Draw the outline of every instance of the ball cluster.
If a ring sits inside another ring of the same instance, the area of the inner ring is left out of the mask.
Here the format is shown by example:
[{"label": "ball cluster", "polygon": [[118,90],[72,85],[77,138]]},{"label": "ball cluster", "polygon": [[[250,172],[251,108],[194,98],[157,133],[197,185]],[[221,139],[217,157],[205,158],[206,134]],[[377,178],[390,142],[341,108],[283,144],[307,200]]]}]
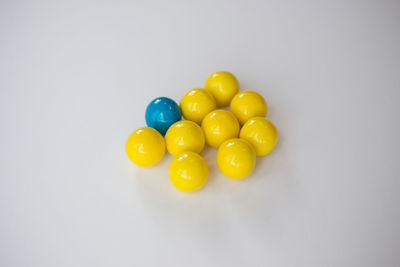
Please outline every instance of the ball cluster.
[{"label": "ball cluster", "polygon": [[[226,176],[233,179],[240,179],[248,176],[254,168],[257,156],[263,156],[269,153],[274,147],[278,139],[278,133],[273,123],[266,119],[267,111],[267,105],[264,98],[255,91],[239,91],[239,84],[235,76],[228,72],[220,71],[210,75],[205,82],[204,89],[200,88],[191,89],[183,95],[179,105],[171,99],[166,97],[160,97],[153,100],[147,107],[145,115],[147,127],[141,127],[130,134],[124,146],[129,159],[138,166],[151,166],[160,161],[166,150],[174,156],[169,166],[169,175],[172,185],[181,191],[190,192],[200,189],[206,182],[209,174],[208,165],[200,154],[206,144],[217,149],[216,162],[219,170]],[[222,109],[229,105],[229,110]],[[181,120],[182,114],[185,120]]]}]

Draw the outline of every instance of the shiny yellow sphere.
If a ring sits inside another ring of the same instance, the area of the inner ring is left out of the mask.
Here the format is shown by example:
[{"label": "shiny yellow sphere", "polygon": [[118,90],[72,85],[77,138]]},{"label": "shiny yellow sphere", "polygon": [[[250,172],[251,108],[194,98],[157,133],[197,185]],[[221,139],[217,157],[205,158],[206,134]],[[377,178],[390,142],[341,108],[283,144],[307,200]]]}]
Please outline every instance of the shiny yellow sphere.
[{"label": "shiny yellow sphere", "polygon": [[235,115],[238,119],[241,125],[242,125],[248,120],[253,117],[259,116],[264,117],[267,113],[267,105],[263,97],[259,94],[253,91],[242,91],[235,95],[232,100],[230,105],[230,109]]},{"label": "shiny yellow sphere", "polygon": [[230,101],[239,90],[239,84],[237,79],[232,73],[223,71],[219,71],[211,74],[207,79],[205,83],[205,90],[208,90],[214,97],[217,103],[217,107],[223,107],[229,105]]},{"label": "shiny yellow sphere", "polygon": [[206,139],[206,143],[211,146],[217,148],[225,141],[229,139],[239,137],[240,126],[238,121],[232,112],[220,109],[217,110],[213,111],[206,115],[202,122],[202,127]]},{"label": "shiny yellow sphere", "polygon": [[136,130],[130,134],[126,141],[125,148],[128,157],[131,161],[137,165],[142,166],[149,166],[154,164],[161,160],[165,152],[165,143],[164,139],[158,131],[152,128],[148,127],[143,127]]},{"label": "shiny yellow sphere", "polygon": [[217,154],[217,165],[220,171],[226,176],[233,179],[240,179],[245,177],[249,175],[253,170],[255,165],[256,157],[254,149],[248,141],[241,139],[235,138],[237,139],[230,139],[224,142],[219,148]]},{"label": "shiny yellow sphere", "polygon": [[268,154],[274,147],[278,140],[278,133],[275,126],[268,120],[262,117],[254,117],[246,122],[243,126],[240,132],[240,138],[244,139],[248,141],[252,144],[255,149],[257,156],[262,156]]},{"label": "shiny yellow sphere", "polygon": [[179,121],[170,126],[166,133],[165,138],[167,149],[171,155],[176,155],[186,151],[190,151],[194,152],[199,153],[203,150],[205,143],[205,138],[202,130],[199,125],[192,121],[186,120],[182,120],[184,121]]},{"label": "shiny yellow sphere", "polygon": [[174,187],[181,191],[186,192],[191,192],[200,189],[204,185],[207,180],[209,173],[208,165],[202,156],[194,152],[183,152],[173,158],[169,166],[169,177],[171,182]]},{"label": "shiny yellow sphere", "polygon": [[196,88],[188,91],[182,98],[180,104],[181,111],[183,116],[188,120],[190,120],[200,124],[204,117],[210,112],[216,109],[216,102],[213,96],[210,92],[200,88]]}]

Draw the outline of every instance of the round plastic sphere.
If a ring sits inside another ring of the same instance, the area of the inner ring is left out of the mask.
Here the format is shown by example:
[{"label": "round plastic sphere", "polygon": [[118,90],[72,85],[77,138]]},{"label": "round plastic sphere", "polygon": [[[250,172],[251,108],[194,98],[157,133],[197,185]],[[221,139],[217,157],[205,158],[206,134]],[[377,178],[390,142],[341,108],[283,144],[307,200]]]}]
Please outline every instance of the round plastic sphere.
[{"label": "round plastic sphere", "polygon": [[208,165],[204,159],[198,154],[194,152],[183,152],[173,158],[169,166],[169,177],[171,182],[174,187],[181,191],[186,192],[190,192],[195,191],[199,189],[204,185],[207,180],[209,173]]},{"label": "round plastic sphere", "polygon": [[187,119],[195,122],[200,124],[204,117],[210,112],[216,109],[216,102],[214,98],[211,93],[207,91],[202,89],[197,88],[188,91],[182,98],[180,103],[180,107],[182,112],[183,117]]},{"label": "round plastic sphere", "polygon": [[263,117],[267,114],[267,105],[263,97],[259,94],[253,91],[242,91],[235,95],[232,100],[230,106],[230,110],[235,114],[239,121],[242,126],[248,119],[258,116]]},{"label": "round plastic sphere", "polygon": [[211,74],[207,79],[205,83],[205,89],[211,92],[215,99],[218,107],[223,107],[229,105],[231,100],[238,91],[239,87],[239,84],[235,76],[229,72],[220,71]]},{"label": "round plastic sphere", "polygon": [[255,149],[257,156],[263,156],[269,153],[274,147],[277,142],[278,138],[278,133],[275,126],[268,120],[262,117],[254,117],[246,122],[243,126],[240,132],[240,138],[244,139],[250,142]]},{"label": "round plastic sphere", "polygon": [[240,129],[240,126],[238,121],[232,112],[224,110],[219,109],[214,111],[213,111],[206,115],[202,122],[202,129],[203,129],[207,144],[215,148],[217,148],[225,141],[229,139],[238,137]]},{"label": "round plastic sphere", "polygon": [[154,164],[161,160],[165,152],[165,143],[164,139],[159,132],[152,128],[148,127],[143,127],[138,129],[131,133],[126,141],[125,148],[127,154],[129,159],[134,163],[140,166],[149,166]]},{"label": "round plastic sphere", "polygon": [[145,117],[147,125],[155,129],[159,132],[164,136],[169,127],[174,123],[181,119],[181,113],[179,107],[176,102],[169,98],[165,97],[159,97],[150,102],[146,109]]},{"label": "round plastic sphere", "polygon": [[224,142],[219,148],[217,154],[217,165],[220,171],[226,176],[233,179],[240,179],[245,177],[249,175],[252,171],[254,169],[256,157],[254,149],[248,141],[241,139],[231,139]]},{"label": "round plastic sphere", "polygon": [[175,155],[179,154],[186,151],[190,151],[194,152],[199,153],[203,150],[205,143],[205,138],[202,130],[199,125],[194,122],[187,120],[183,120],[175,123],[169,128],[165,136],[166,145],[168,150],[170,154]]}]

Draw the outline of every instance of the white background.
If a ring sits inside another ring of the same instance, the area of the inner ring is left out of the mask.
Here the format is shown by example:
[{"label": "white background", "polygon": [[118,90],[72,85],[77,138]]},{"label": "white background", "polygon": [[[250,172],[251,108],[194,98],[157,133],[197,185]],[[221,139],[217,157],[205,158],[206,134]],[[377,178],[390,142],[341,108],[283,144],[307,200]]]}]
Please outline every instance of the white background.
[{"label": "white background", "polygon": [[[368,267],[400,265],[399,157],[400,39],[400,1],[86,1],[2,1],[0,7],[0,266],[58,267],[69,266],[312,266]],[[216,150],[208,148],[202,153],[211,167],[209,180],[202,190],[192,194],[180,193],[170,185],[167,171],[171,156],[167,154],[157,166],[146,168],[135,167],[125,156],[124,143],[130,132],[145,124],[144,113],[147,103],[157,96],[168,96],[178,101],[185,91],[203,85],[207,75],[218,70],[229,70],[237,76],[243,89],[255,90],[265,97],[269,106],[268,118],[276,124],[281,139],[272,154],[258,159],[254,174],[243,180],[230,180],[219,173],[215,163]]]}]

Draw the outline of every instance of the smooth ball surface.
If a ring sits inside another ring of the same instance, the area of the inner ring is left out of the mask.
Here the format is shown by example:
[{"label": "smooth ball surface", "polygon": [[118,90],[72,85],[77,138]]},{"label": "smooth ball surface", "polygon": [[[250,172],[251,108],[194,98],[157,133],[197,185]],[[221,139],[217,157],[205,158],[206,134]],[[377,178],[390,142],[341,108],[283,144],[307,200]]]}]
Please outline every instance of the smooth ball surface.
[{"label": "smooth ball surface", "polygon": [[152,128],[148,127],[143,127],[136,130],[130,134],[126,141],[125,148],[127,154],[130,160],[137,165],[142,166],[149,166],[154,164],[161,160],[165,152],[165,143],[164,139],[159,132]]},{"label": "smooth ball surface", "polygon": [[211,74],[207,79],[205,83],[205,90],[208,90],[214,97],[216,101],[218,107],[223,107],[229,105],[230,101],[239,90],[239,84],[236,78],[232,73],[223,71],[219,71]]},{"label": "smooth ball surface", "polygon": [[219,109],[214,111],[213,111],[206,115],[202,122],[202,129],[203,129],[207,144],[215,148],[217,148],[225,141],[229,139],[238,137],[240,129],[240,126],[238,121],[232,112],[224,110]]},{"label": "smooth ball surface", "polygon": [[224,142],[219,148],[217,154],[217,165],[220,171],[226,176],[233,179],[240,179],[245,177],[249,175],[252,171],[254,169],[256,157],[254,149],[248,141],[240,139],[231,139]]},{"label": "smooth ball surface", "polygon": [[182,112],[183,117],[187,119],[195,122],[200,124],[205,116],[210,112],[216,109],[216,102],[214,98],[211,93],[203,89],[197,88],[188,91],[182,98],[180,103],[180,107]]},{"label": "smooth ball surface", "polygon": [[208,165],[204,159],[198,154],[194,152],[184,152],[173,158],[169,166],[169,177],[171,182],[174,187],[181,191],[186,192],[191,192],[200,189],[204,185],[207,180],[209,173]]},{"label": "smooth ball surface", "polygon": [[275,126],[268,120],[262,117],[254,117],[246,122],[243,126],[240,132],[240,138],[244,139],[248,141],[252,144],[255,149],[257,156],[263,156],[269,153],[274,147],[278,140],[278,133]]},{"label": "smooth ball surface", "polygon": [[181,119],[181,113],[179,107],[176,102],[169,98],[165,97],[159,97],[150,102],[146,109],[145,117],[147,125],[155,129],[159,132],[164,136],[169,127],[174,123]]},{"label": "smooth ball surface", "polygon": [[253,91],[242,91],[235,95],[232,100],[230,105],[230,109],[235,115],[238,119],[241,125],[242,125],[248,120],[253,117],[259,116],[264,117],[267,113],[267,105],[263,97],[259,94]]},{"label": "smooth ball surface", "polygon": [[186,151],[190,151],[194,152],[199,153],[203,150],[205,143],[205,138],[202,130],[199,125],[192,121],[186,120],[175,122],[170,128],[169,128],[165,136],[166,145],[168,150],[170,154],[175,155],[179,154]]}]

